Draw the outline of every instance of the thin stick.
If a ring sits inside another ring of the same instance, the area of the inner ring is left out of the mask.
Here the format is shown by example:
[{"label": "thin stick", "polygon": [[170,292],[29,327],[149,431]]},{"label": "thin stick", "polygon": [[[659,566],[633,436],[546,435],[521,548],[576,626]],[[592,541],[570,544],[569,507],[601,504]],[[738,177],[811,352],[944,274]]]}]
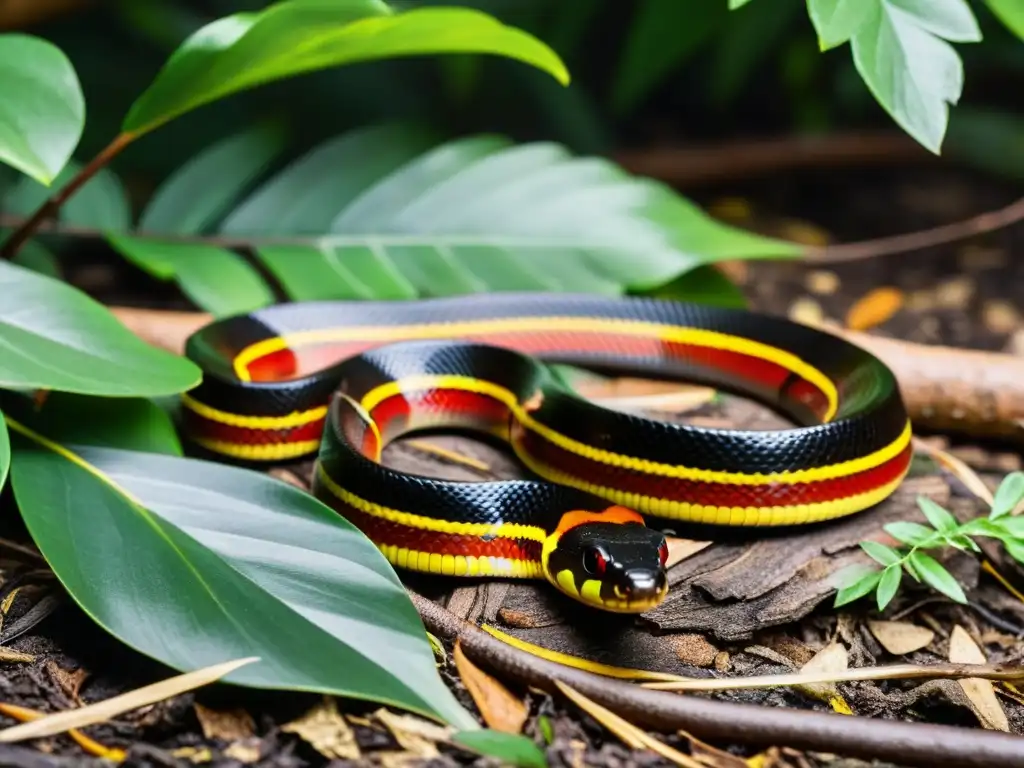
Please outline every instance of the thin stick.
[{"label": "thin stick", "polygon": [[56,215],[62,205],[80,188],[105,166],[135,138],[133,134],[121,133],[110,144],[99,153],[64,186],[44,203],[27,219],[22,222],[0,248],[0,258],[10,258],[16,254],[24,244],[38,229],[43,222]]}]

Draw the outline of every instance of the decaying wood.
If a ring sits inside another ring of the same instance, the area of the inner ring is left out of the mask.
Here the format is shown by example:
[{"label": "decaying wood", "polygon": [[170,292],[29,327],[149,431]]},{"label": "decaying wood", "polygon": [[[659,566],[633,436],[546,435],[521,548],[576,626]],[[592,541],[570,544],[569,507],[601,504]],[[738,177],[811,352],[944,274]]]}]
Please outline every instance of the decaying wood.
[{"label": "decaying wood", "polygon": [[[876,355],[892,368],[899,381],[907,406],[915,425],[925,430],[969,435],[978,439],[995,438],[1024,444],[1024,357],[1000,353],[918,344],[863,333],[830,328],[831,332],[841,335]],[[181,354],[188,336],[211,320],[208,313],[141,309],[126,307],[113,307],[112,311],[130,330],[151,344]]]}]

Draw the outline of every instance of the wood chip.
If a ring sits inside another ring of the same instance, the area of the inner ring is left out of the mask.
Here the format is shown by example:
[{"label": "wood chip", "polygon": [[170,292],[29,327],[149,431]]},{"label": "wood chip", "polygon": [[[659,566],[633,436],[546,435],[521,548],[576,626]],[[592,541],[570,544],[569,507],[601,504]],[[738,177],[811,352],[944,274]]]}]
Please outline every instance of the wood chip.
[{"label": "wood chip", "polygon": [[325,696],[319,704],[297,719],[282,726],[281,731],[295,734],[312,746],[315,750],[328,759],[351,760],[358,760],[361,755],[355,734],[339,713],[333,697]]},{"label": "wood chip", "polygon": [[255,724],[250,714],[243,709],[237,709],[220,711],[208,708],[198,703],[194,703],[193,707],[202,729],[204,736],[209,739],[220,739],[231,742],[244,740],[253,736],[255,732]]},{"label": "wood chip", "polygon": [[682,663],[700,667],[709,667],[714,663],[719,651],[705,637],[699,634],[681,634],[668,637],[674,649],[677,657]]},{"label": "wood chip", "polygon": [[791,304],[787,313],[789,319],[795,322],[814,327],[821,325],[824,320],[824,311],[819,303],[811,297],[800,297]]},{"label": "wood chip", "polygon": [[0,647],[0,662],[7,663],[33,663],[36,659],[35,655],[29,654],[5,647]]},{"label": "wood chip", "polygon": [[[966,678],[957,681],[971,703],[974,712],[982,726],[990,730],[1010,731],[1007,716],[996,696],[993,683],[980,678]],[[951,635],[949,645],[949,661],[959,663],[986,664],[988,659],[963,627],[956,625]]]},{"label": "wood chip", "polygon": [[872,634],[887,651],[894,655],[903,655],[927,647],[933,640],[936,634],[931,630],[908,622],[892,621],[876,621],[868,620],[867,625]]},{"label": "wood chip", "polygon": [[893,317],[904,305],[905,298],[903,292],[894,287],[884,286],[870,291],[855,302],[847,312],[845,322],[847,328],[861,331],[873,328],[883,324]]},{"label": "wood chip", "polygon": [[461,679],[472,697],[488,727],[498,731],[516,734],[520,734],[528,716],[528,710],[524,702],[515,696],[499,681],[479,668],[468,659],[462,651],[460,642],[456,641],[453,654],[454,660]]},{"label": "wood chip", "polygon": [[834,272],[826,270],[813,270],[808,273],[805,279],[805,284],[808,290],[819,295],[832,295],[837,291],[840,285],[840,281],[838,276]]}]

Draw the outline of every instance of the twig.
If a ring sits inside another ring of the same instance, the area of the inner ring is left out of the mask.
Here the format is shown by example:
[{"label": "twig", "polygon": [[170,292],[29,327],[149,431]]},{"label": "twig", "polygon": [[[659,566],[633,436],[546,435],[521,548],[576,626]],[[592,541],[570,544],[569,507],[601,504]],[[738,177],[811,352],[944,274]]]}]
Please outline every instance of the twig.
[{"label": "twig", "polygon": [[936,764],[961,768],[1024,767],[1024,742],[1018,737],[1001,732],[942,725],[887,721],[880,727],[878,720],[819,712],[733,703],[652,690],[621,681],[609,679],[534,657],[500,641],[411,590],[410,595],[428,630],[449,641],[459,640],[465,654],[473,661],[519,683],[557,694],[559,680],[634,724],[662,731],[684,730],[701,738],[766,747],[782,745],[803,750],[842,754],[867,759],[887,760],[900,765],[932,767]]},{"label": "twig", "polygon": [[896,132],[846,133],[818,136],[791,136],[724,143],[702,146],[651,148],[619,152],[612,158],[629,172],[680,185],[704,184],[735,179],[745,179],[774,172],[809,167],[816,168],[861,167],[868,163],[883,164],[899,161],[936,162],[936,158],[906,136]]},{"label": "twig", "polygon": [[109,145],[100,152],[66,184],[43,204],[27,219],[22,222],[0,248],[0,258],[9,258],[15,255],[22,246],[38,229],[41,224],[54,216],[68,199],[125,148],[135,138],[133,134],[121,133]]},{"label": "twig", "polygon": [[809,249],[804,257],[806,261],[817,263],[843,263],[899,253],[915,251],[932,246],[944,244],[1005,228],[1024,219],[1024,197],[1003,208],[984,213],[966,220],[911,233],[856,242]]}]

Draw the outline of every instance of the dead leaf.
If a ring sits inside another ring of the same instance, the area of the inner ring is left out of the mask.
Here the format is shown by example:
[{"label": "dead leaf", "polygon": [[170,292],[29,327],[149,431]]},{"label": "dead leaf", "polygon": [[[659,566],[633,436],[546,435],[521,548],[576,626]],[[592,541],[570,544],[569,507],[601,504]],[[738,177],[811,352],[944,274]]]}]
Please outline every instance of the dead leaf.
[{"label": "dead leaf", "polygon": [[665,567],[670,568],[680,562],[696,554],[709,546],[713,542],[692,540],[668,536],[666,536],[666,542],[669,550]]},{"label": "dead leaf", "polygon": [[139,709],[147,705],[162,701],[214,682],[242,666],[258,661],[259,657],[247,657],[210,666],[166,679],[84,707],[54,713],[30,722],[24,723],[0,730],[0,742],[8,743],[33,738],[56,735],[73,728],[81,728],[108,720],[129,711]]},{"label": "dead leaf", "polygon": [[[957,681],[971,703],[972,708],[983,727],[993,730],[1010,731],[1006,714],[996,696],[992,682],[979,678],[968,678]],[[963,627],[955,625],[949,643],[949,660],[956,663],[987,664],[987,658]]]},{"label": "dead leaf", "polygon": [[[820,651],[809,661],[800,668],[800,672],[804,674],[821,674],[828,675],[845,673],[849,665],[847,648],[839,642],[833,641]],[[795,686],[809,695],[813,696],[827,703],[838,713],[852,715],[852,710],[840,693],[834,682],[823,682],[821,683],[807,683]]]},{"label": "dead leaf", "polygon": [[0,662],[19,663],[30,663],[35,661],[36,656],[4,647],[0,647]]},{"label": "dead leaf", "polygon": [[883,324],[895,315],[903,305],[905,300],[903,292],[894,287],[883,286],[869,292],[856,301],[846,314],[845,323],[847,328],[854,330],[866,330]]},{"label": "dead leaf", "polygon": [[385,725],[405,752],[418,759],[431,759],[439,757],[440,753],[435,744],[441,742],[448,742],[454,729],[433,724],[408,714],[397,714],[385,709],[378,709],[373,715]]},{"label": "dead leaf", "polygon": [[686,755],[656,739],[608,709],[593,701],[561,681],[555,679],[555,683],[563,694],[619,738],[632,749],[649,749],[676,764],[685,768],[705,768],[704,764]]},{"label": "dead leaf", "polygon": [[255,724],[250,714],[243,709],[237,709],[221,711],[211,709],[194,702],[193,708],[201,726],[204,736],[209,739],[215,738],[227,741],[239,741],[252,737],[255,732]]},{"label": "dead leaf", "polygon": [[194,764],[199,764],[211,762],[213,758],[212,752],[207,748],[199,748],[190,746],[186,746],[175,749],[171,753],[174,757],[188,760]]},{"label": "dead leaf", "polygon": [[668,637],[678,659],[686,664],[701,667],[708,667],[713,664],[719,651],[701,634],[680,634]]},{"label": "dead leaf", "polygon": [[453,656],[461,679],[475,702],[486,724],[494,730],[517,734],[521,733],[529,712],[524,702],[512,694],[502,683],[473,664],[464,654],[457,639],[454,648]]},{"label": "dead leaf", "polygon": [[296,734],[327,759],[358,760],[361,756],[355,734],[338,712],[335,700],[329,696],[324,696],[322,701],[299,718],[280,727],[283,732]]},{"label": "dead leaf", "polygon": [[992,493],[979,475],[964,462],[950,453],[914,436],[912,440],[914,449],[927,455],[956,477],[973,493],[991,506],[994,500]]},{"label": "dead leaf", "polygon": [[261,756],[259,740],[254,738],[233,743],[226,748],[223,753],[225,756],[239,761],[244,764],[248,764],[258,762]]},{"label": "dead leaf", "polygon": [[872,634],[887,651],[894,655],[903,655],[927,647],[935,637],[935,633],[931,630],[908,622],[890,621],[878,621],[868,620],[867,625]]}]

